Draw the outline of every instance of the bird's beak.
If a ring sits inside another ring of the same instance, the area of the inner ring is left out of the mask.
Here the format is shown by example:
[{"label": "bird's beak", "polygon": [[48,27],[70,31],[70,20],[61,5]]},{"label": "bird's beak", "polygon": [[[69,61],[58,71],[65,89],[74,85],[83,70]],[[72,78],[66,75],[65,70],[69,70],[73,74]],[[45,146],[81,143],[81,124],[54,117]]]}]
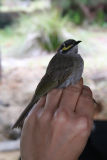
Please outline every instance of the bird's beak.
[{"label": "bird's beak", "polygon": [[76,41],[75,45],[79,44],[79,43],[83,41]]}]

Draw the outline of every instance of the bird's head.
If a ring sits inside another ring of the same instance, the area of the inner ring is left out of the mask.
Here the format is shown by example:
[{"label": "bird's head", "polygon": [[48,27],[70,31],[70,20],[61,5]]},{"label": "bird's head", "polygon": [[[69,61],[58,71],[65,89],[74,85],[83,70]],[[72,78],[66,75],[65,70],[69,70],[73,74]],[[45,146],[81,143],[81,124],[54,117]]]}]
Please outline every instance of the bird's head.
[{"label": "bird's head", "polygon": [[60,46],[57,51],[57,53],[64,54],[74,54],[78,52],[78,44],[82,41],[76,41],[72,39],[67,39],[69,40],[64,41]]}]

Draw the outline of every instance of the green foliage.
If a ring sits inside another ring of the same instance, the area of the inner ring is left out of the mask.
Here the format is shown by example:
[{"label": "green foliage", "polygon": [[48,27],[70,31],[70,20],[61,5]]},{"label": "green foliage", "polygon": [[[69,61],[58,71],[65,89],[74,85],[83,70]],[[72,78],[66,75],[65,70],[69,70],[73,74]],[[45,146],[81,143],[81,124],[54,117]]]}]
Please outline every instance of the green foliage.
[{"label": "green foliage", "polygon": [[75,11],[71,10],[68,12],[68,16],[69,20],[77,25],[81,24],[83,22],[83,18],[82,13],[78,12],[80,11]]},{"label": "green foliage", "polygon": [[104,17],[105,19],[104,13],[102,9],[101,9],[97,11],[96,20],[96,21],[99,25],[103,25],[104,23]]},{"label": "green foliage", "polygon": [[69,0],[69,1],[77,3],[82,3],[89,6],[93,6],[97,5],[101,3],[106,3],[107,1],[105,0]]},{"label": "green foliage", "polygon": [[[67,15],[71,21],[78,25],[81,24],[82,24],[83,21],[86,20],[90,22],[90,19],[92,18],[87,19],[87,17],[93,17],[92,20],[93,18],[93,23],[95,22],[100,25],[104,24],[106,19],[105,17],[106,17],[107,12],[104,8],[104,5],[107,4],[107,0],[62,0],[60,1],[54,0],[54,7],[56,4],[56,6],[59,10],[59,7],[62,13],[62,16]],[[86,14],[87,11],[87,16]],[[92,12],[93,10],[93,14]]]},{"label": "green foliage", "polygon": [[57,47],[60,45],[63,40],[62,34],[62,30],[65,26],[67,21],[66,22],[66,18],[61,18],[58,12],[54,11],[50,13],[48,12],[45,13],[41,16],[37,18],[41,21],[38,21],[36,29],[38,30],[39,34],[39,35],[38,39],[37,39],[39,43],[42,47],[44,49],[50,52],[51,51],[56,51]]},{"label": "green foliage", "polygon": [[68,9],[71,4],[71,0],[63,0],[59,1],[61,0],[57,1],[59,0],[56,0],[52,1],[52,2],[55,7],[57,6],[61,8],[62,9]]},{"label": "green foliage", "polygon": [[74,14],[73,21],[75,24],[80,24],[81,22],[81,17],[79,13],[77,12]]},{"label": "green foliage", "polygon": [[[38,12],[32,13],[34,14],[24,15],[22,14],[17,23],[4,29],[0,30],[0,35],[1,44],[3,48],[3,53],[13,53],[15,49],[16,50],[14,54],[14,55],[18,54],[17,55],[25,53],[27,53],[26,51],[29,47],[29,45],[25,45],[26,39],[28,42],[28,38],[31,49],[30,47],[31,51],[32,49],[41,48],[49,52],[55,51],[62,42],[64,39],[62,30],[66,28],[68,22],[66,17],[64,18],[62,18],[58,12],[53,10],[49,10],[45,12],[40,13],[42,12],[36,13]],[[34,39],[30,39],[29,40],[29,35],[33,35],[34,37]],[[26,47],[25,48],[25,49],[22,48]],[[21,52],[23,53],[19,53],[20,52]]]}]

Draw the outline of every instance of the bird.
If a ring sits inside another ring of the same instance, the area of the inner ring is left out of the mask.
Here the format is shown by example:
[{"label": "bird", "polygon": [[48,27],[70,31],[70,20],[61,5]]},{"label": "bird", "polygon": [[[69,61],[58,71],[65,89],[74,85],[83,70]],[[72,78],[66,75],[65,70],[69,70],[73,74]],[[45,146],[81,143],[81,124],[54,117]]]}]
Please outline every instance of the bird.
[{"label": "bird", "polygon": [[80,54],[78,54],[78,44],[82,41],[77,41],[73,39],[68,39],[61,44],[57,50],[55,55],[53,56],[48,65],[46,71],[44,75],[41,79],[30,102],[28,105],[19,117],[17,121],[15,123],[12,128],[22,128],[23,126],[24,121],[28,114],[38,101],[41,97],[45,95],[53,89],[56,88],[65,88],[71,84],[73,85],[75,84],[81,79],[84,67],[84,61]]}]

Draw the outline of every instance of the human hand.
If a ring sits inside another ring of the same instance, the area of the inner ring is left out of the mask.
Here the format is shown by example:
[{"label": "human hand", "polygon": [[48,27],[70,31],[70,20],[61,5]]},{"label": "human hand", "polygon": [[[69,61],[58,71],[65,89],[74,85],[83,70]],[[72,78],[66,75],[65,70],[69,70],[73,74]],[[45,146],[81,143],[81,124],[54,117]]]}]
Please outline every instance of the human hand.
[{"label": "human hand", "polygon": [[22,131],[21,140],[21,154],[22,160],[77,160],[82,152],[86,144],[92,128],[93,124],[94,104],[91,91],[88,87],[84,86],[83,87],[82,79],[79,83],[73,86],[71,85],[68,87],[64,89],[55,89],[50,92],[45,96],[40,99],[37,104],[26,118]]}]

